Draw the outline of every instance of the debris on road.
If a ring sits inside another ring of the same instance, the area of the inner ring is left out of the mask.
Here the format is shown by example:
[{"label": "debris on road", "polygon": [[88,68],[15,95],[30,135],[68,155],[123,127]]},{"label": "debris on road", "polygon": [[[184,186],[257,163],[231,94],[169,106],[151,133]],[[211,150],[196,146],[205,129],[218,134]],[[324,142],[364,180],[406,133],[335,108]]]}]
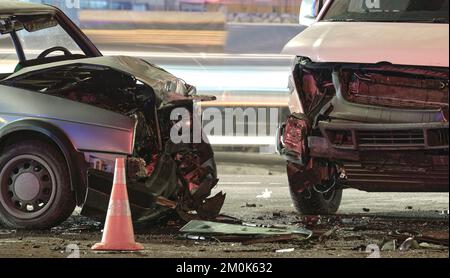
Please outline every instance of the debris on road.
[{"label": "debris on road", "polygon": [[0,235],[8,235],[16,232],[16,230],[8,230],[0,229]]},{"label": "debris on road", "polygon": [[395,234],[405,236],[406,238],[410,237],[414,237],[413,238],[422,236],[422,233],[420,231],[400,229],[395,231]]},{"label": "debris on road", "polygon": [[425,249],[445,249],[445,247],[441,245],[432,244],[425,242],[423,242],[419,244],[419,247]]},{"label": "debris on road", "polygon": [[271,198],[271,196],[273,192],[269,190],[266,188],[261,194],[256,196],[256,198],[261,199],[267,199]]},{"label": "debris on road", "polygon": [[233,224],[242,224],[242,220],[241,220],[237,218],[226,215],[220,214],[222,215],[217,216],[215,219],[217,222]]},{"label": "debris on road", "polygon": [[282,213],[280,212],[273,212],[272,215],[275,219],[276,218],[282,217]]},{"label": "debris on road", "polygon": [[342,224],[347,225],[354,225],[355,223],[359,223],[358,219],[354,218],[342,218],[341,221]]},{"label": "debris on road", "polygon": [[180,237],[180,238],[192,240],[199,241],[205,241],[209,238],[203,237],[205,236],[190,235],[186,235],[182,237]]},{"label": "debris on road", "polygon": [[426,235],[416,238],[419,242],[424,242],[437,245],[446,246],[448,247],[449,246],[449,242],[448,231],[444,236],[436,237],[430,236],[432,235]]},{"label": "debris on road", "polygon": [[418,243],[414,238],[415,237],[410,237],[407,239],[400,245],[399,250],[402,251],[406,251],[415,249],[419,249],[420,247]]},{"label": "debris on road", "polygon": [[290,242],[308,239],[301,235],[296,234],[292,234],[290,235],[283,235],[277,236],[263,237],[246,240],[242,240],[244,241],[240,242],[244,245],[249,245],[265,243],[275,243]]},{"label": "debris on road", "polygon": [[246,203],[240,207],[245,208],[243,207],[251,208],[255,208],[258,206],[256,204],[252,203]]},{"label": "debris on road", "polygon": [[362,210],[365,212],[370,212],[370,209],[368,208],[363,208]]},{"label": "debris on road", "polygon": [[246,245],[260,243],[276,242],[294,240],[304,240],[309,239],[312,235],[312,231],[296,227],[278,226],[265,226],[261,225],[244,223],[240,225],[205,221],[193,220],[180,229],[180,233],[187,235],[191,235],[207,237],[214,237],[221,241],[230,241],[241,242]]},{"label": "debris on road", "polygon": [[415,231],[401,230],[397,230],[394,235],[391,232],[390,236],[402,241],[408,239],[409,237],[413,237],[416,241],[420,243],[424,242],[432,244],[440,245],[445,246],[449,246],[449,236],[448,231],[440,233],[433,232],[435,233],[422,234],[421,232]]},{"label": "debris on road", "polygon": [[[139,226],[136,230],[136,239],[152,251],[151,253],[143,253],[138,255],[185,257],[200,251],[202,257],[230,256],[246,257],[250,255],[265,256],[270,252],[275,255],[276,250],[295,248],[295,252],[281,253],[276,256],[291,257],[310,257],[339,256],[360,258],[369,246],[378,244],[381,257],[448,257],[448,219],[416,219],[361,215],[363,214],[320,216],[302,216],[280,210],[281,218],[276,217],[264,210],[255,216],[241,219],[220,214],[213,222],[234,224],[241,229],[283,230],[290,229],[299,230],[295,227],[305,227],[308,221],[316,223],[309,229],[312,235],[308,240],[306,234],[280,234],[238,235],[195,233],[179,233],[180,229],[185,223],[174,214],[173,218],[162,220],[156,225]],[[78,244],[85,252],[85,257],[109,257],[122,256],[117,253],[97,253],[89,251],[93,244],[98,240],[102,225],[80,215],[74,215],[57,228],[47,231],[26,231],[18,230],[10,234],[0,235],[1,241],[0,256],[23,256],[23,249],[30,250],[30,254],[37,257],[61,257],[67,245],[73,243]],[[420,251],[412,251],[400,252],[399,245],[411,236],[418,242]],[[368,228],[354,231],[355,227],[369,222]],[[332,234],[329,238],[322,237],[325,243],[319,242],[319,236]],[[326,233],[335,228],[339,228],[333,233]],[[41,248],[31,248],[37,244]],[[2,231],[7,229],[0,227]]]},{"label": "debris on road", "polygon": [[340,229],[337,227],[333,227],[332,229],[326,232],[319,237],[319,242],[323,243],[329,239],[333,238],[336,234],[336,232]]},{"label": "debris on road", "polygon": [[396,246],[397,244],[396,240],[390,240],[386,242],[382,245],[381,251],[394,251],[396,250]]},{"label": "debris on road", "polygon": [[257,225],[251,226],[249,224],[245,225],[241,225],[221,223],[216,222],[206,221],[193,220],[180,229],[180,232],[185,233],[210,234],[242,235],[276,235],[297,234],[301,234],[309,236],[311,233],[311,231],[304,229],[293,227],[276,227],[270,226],[266,227]]},{"label": "debris on road", "polygon": [[356,251],[361,252],[365,251],[367,247],[365,244],[361,244],[357,246],[350,249]]},{"label": "debris on road", "polygon": [[341,219],[341,223],[346,226],[350,226],[350,230],[355,231],[361,231],[369,229],[370,219],[371,218],[363,217],[359,218],[353,217],[351,218],[345,218]]},{"label": "debris on road", "polygon": [[294,251],[296,249],[294,248],[291,248],[287,249],[281,249],[274,251],[277,253],[289,253]]},{"label": "debris on road", "polygon": [[320,225],[322,221],[321,222],[321,217],[320,215],[318,216],[305,216],[303,219],[307,227],[313,227],[317,225]]}]

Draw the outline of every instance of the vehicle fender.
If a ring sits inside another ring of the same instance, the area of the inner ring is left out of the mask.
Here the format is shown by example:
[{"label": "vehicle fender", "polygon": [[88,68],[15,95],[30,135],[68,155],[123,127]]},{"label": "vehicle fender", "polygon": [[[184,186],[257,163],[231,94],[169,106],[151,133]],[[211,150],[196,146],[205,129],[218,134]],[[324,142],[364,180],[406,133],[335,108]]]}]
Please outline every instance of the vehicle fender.
[{"label": "vehicle fender", "polygon": [[65,158],[69,172],[71,187],[72,191],[74,191],[76,196],[77,204],[80,205],[84,200],[86,188],[85,174],[87,170],[87,163],[85,162],[84,155],[76,150],[67,135],[57,127],[47,122],[41,120],[28,119],[24,120],[16,121],[5,126],[0,129],[0,143],[3,143],[4,139],[17,132],[30,131],[39,133],[51,140],[59,149]]}]

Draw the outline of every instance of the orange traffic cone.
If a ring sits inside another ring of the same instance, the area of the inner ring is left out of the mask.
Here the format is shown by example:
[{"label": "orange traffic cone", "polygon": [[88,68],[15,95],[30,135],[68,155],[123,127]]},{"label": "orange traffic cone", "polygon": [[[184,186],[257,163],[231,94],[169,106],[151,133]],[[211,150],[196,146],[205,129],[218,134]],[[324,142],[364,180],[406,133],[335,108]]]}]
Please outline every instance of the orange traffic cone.
[{"label": "orange traffic cone", "polygon": [[126,183],[125,158],[117,158],[116,161],[113,186],[103,233],[102,242],[95,244],[92,248],[93,250],[104,251],[136,251],[144,249],[142,245],[135,242],[134,233],[132,222],[127,190]]}]

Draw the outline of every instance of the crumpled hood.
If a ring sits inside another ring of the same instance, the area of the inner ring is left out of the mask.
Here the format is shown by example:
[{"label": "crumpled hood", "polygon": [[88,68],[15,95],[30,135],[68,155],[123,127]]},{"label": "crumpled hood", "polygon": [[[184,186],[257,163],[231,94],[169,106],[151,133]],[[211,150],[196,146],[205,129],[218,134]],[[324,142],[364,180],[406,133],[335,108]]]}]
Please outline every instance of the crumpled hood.
[{"label": "crumpled hood", "polygon": [[399,65],[449,67],[449,24],[401,23],[340,22],[317,22],[305,30],[293,39],[284,47],[283,54],[307,57],[314,62],[349,63],[362,63],[375,64],[381,62],[388,62]]},{"label": "crumpled hood", "polygon": [[5,80],[12,79],[18,76],[33,72],[72,64],[75,65],[79,64],[90,65],[103,66],[127,73],[144,83],[152,87],[155,92],[158,93],[164,103],[165,103],[179,99],[187,99],[184,95],[187,89],[183,81],[166,71],[141,59],[127,56],[103,56],[99,57],[64,61],[29,67],[23,69],[11,75]]},{"label": "crumpled hood", "polygon": [[163,69],[141,59],[127,56],[111,56],[109,57],[106,56],[102,57],[89,59],[97,65],[102,65],[131,74],[137,79],[151,86],[155,91],[167,91],[167,86],[168,82],[172,84],[174,91],[183,94],[186,89],[182,80]]}]

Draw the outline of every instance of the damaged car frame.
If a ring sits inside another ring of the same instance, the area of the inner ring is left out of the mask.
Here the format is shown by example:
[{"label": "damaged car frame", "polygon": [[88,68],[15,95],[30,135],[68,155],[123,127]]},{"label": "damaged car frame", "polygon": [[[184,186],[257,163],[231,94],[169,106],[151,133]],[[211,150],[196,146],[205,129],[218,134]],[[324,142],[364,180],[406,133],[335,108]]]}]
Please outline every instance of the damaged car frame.
[{"label": "damaged car frame", "polygon": [[324,1],[304,0],[304,4],[316,1],[315,7],[324,5],[319,14],[313,9],[310,16],[317,17],[317,21],[286,45],[284,53],[296,56],[289,84],[291,114],[279,129],[277,140],[277,150],[288,160],[287,169],[292,199],[298,211],[305,214],[334,214],[340,206],[343,188],[354,188],[371,192],[448,192],[449,186],[448,152],[449,148],[449,27],[448,22],[449,0],[426,1],[410,0],[392,1],[388,0],[370,1],[358,0]]},{"label": "damaged car frame", "polygon": [[126,158],[129,196],[133,218],[137,221],[152,221],[176,211],[184,218],[214,218],[219,212],[224,200],[223,193],[208,199],[212,188],[218,183],[213,151],[208,142],[174,144],[170,138],[170,130],[178,125],[186,125],[191,129],[192,123],[172,120],[171,113],[175,108],[186,108],[192,115],[195,102],[214,99],[210,97],[197,95],[195,88],[162,69],[141,59],[129,57],[104,57],[74,23],[58,9],[51,6],[6,1],[0,4],[0,32],[2,39],[10,39],[15,49],[18,62],[13,72],[0,74],[0,219],[8,227],[34,229],[54,227],[71,215],[77,205],[82,207],[81,214],[101,220],[105,217],[112,185],[115,160],[118,156]]}]

